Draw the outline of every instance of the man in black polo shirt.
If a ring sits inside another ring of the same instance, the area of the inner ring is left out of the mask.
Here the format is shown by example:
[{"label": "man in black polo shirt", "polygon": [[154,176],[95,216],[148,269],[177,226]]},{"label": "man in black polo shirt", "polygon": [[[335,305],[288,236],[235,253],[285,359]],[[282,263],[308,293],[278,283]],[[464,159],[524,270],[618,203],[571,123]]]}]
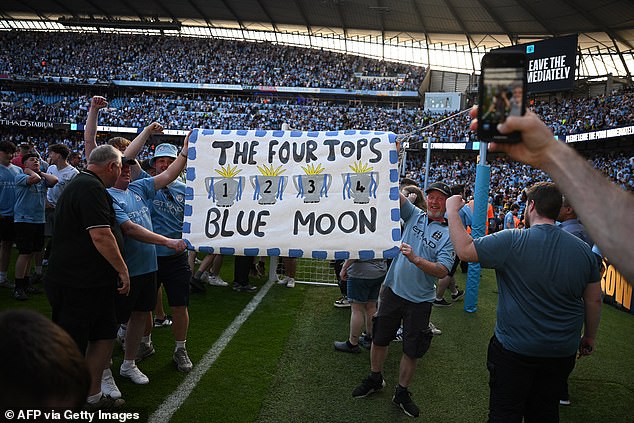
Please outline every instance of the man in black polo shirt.
[{"label": "man in black polo shirt", "polygon": [[52,248],[46,279],[47,294],[52,307],[52,319],[69,333],[86,357],[91,375],[91,385],[87,399],[88,407],[101,408],[121,405],[123,401],[103,396],[101,390],[102,372],[109,362],[117,329],[114,303],[116,294],[127,294],[129,290],[129,277],[127,267],[121,255],[122,235],[116,223],[111,198],[106,189],[114,184],[121,172],[122,156],[118,150],[108,144],[94,149],[90,156],[87,169],[81,172],[66,187],[57,204]]}]

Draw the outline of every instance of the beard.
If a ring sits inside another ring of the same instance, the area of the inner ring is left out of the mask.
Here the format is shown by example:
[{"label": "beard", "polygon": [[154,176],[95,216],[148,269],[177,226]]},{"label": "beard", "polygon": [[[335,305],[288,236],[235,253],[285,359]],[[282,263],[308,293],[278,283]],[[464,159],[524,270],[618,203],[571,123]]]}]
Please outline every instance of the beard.
[{"label": "beard", "polygon": [[428,216],[434,219],[440,219],[444,217],[444,212],[442,211],[434,211],[428,210],[427,215],[428,213]]},{"label": "beard", "polygon": [[528,213],[526,213],[525,216],[525,226],[526,228],[530,228],[530,218]]}]

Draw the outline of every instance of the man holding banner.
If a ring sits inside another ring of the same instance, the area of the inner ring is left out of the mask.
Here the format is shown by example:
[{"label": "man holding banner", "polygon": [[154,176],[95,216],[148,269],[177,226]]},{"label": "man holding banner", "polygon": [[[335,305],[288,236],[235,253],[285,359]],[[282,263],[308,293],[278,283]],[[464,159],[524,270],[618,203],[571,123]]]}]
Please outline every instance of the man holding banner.
[{"label": "man holding banner", "polygon": [[426,189],[428,208],[427,212],[418,209],[400,193],[401,217],[404,223],[401,252],[393,261],[385,280],[385,286],[380,298],[379,307],[374,319],[373,340],[371,351],[371,373],[353,392],[353,397],[360,398],[381,390],[386,385],[382,375],[383,365],[387,357],[389,342],[393,340],[402,320],[403,324],[403,353],[400,364],[399,379],[392,401],[402,409],[408,416],[415,417],[419,416],[419,408],[412,400],[408,388],[414,376],[417,360],[423,356],[430,346],[433,334],[428,326],[433,303],[436,297],[436,284],[438,279],[446,276],[454,261],[454,253],[444,215],[446,210],[445,203],[451,192],[450,187],[442,182],[435,182]]}]

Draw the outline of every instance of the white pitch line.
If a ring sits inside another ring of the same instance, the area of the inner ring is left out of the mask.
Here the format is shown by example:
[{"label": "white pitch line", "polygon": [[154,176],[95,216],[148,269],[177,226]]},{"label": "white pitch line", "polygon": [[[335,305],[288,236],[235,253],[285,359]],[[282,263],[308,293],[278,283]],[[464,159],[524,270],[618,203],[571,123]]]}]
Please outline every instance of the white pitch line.
[{"label": "white pitch line", "polygon": [[188,397],[204,375],[211,367],[239,329],[257,307],[269,290],[274,285],[274,281],[267,282],[221,335],[214,345],[205,354],[198,364],[196,364],[192,370],[178,387],[154,412],[149,418],[148,423],[163,423],[169,421],[174,414]]}]

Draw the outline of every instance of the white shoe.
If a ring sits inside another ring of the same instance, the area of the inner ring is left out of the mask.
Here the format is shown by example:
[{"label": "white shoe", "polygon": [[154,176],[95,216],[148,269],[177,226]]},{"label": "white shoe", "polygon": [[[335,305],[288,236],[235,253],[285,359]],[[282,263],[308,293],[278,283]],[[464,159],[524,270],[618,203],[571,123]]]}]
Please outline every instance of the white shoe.
[{"label": "white shoe", "polygon": [[230,285],[219,276],[208,274],[203,280],[210,285],[214,286],[218,286],[225,287]]},{"label": "white shoe", "polygon": [[442,333],[442,331],[436,327],[435,326],[433,323],[429,322],[429,328],[431,331],[433,335],[441,335]]},{"label": "white shoe", "polygon": [[287,276],[287,281],[286,285],[288,288],[292,288],[295,287],[295,282],[294,278],[288,277]]},{"label": "white shoe", "polygon": [[109,369],[104,370],[102,374],[101,385],[101,389],[103,394],[110,397],[114,399],[118,399],[122,397],[122,395],[116,384],[114,379],[112,375],[111,369],[107,368]]},{"label": "white shoe", "polygon": [[284,276],[282,279],[278,279],[277,285],[278,284],[283,285],[287,285],[288,282],[290,278],[288,276]]},{"label": "white shoe", "polygon": [[125,370],[122,364],[120,371],[120,375],[127,378],[131,379],[133,383],[137,384],[144,385],[149,383],[149,378],[139,370],[137,366],[134,364],[130,367]]}]

